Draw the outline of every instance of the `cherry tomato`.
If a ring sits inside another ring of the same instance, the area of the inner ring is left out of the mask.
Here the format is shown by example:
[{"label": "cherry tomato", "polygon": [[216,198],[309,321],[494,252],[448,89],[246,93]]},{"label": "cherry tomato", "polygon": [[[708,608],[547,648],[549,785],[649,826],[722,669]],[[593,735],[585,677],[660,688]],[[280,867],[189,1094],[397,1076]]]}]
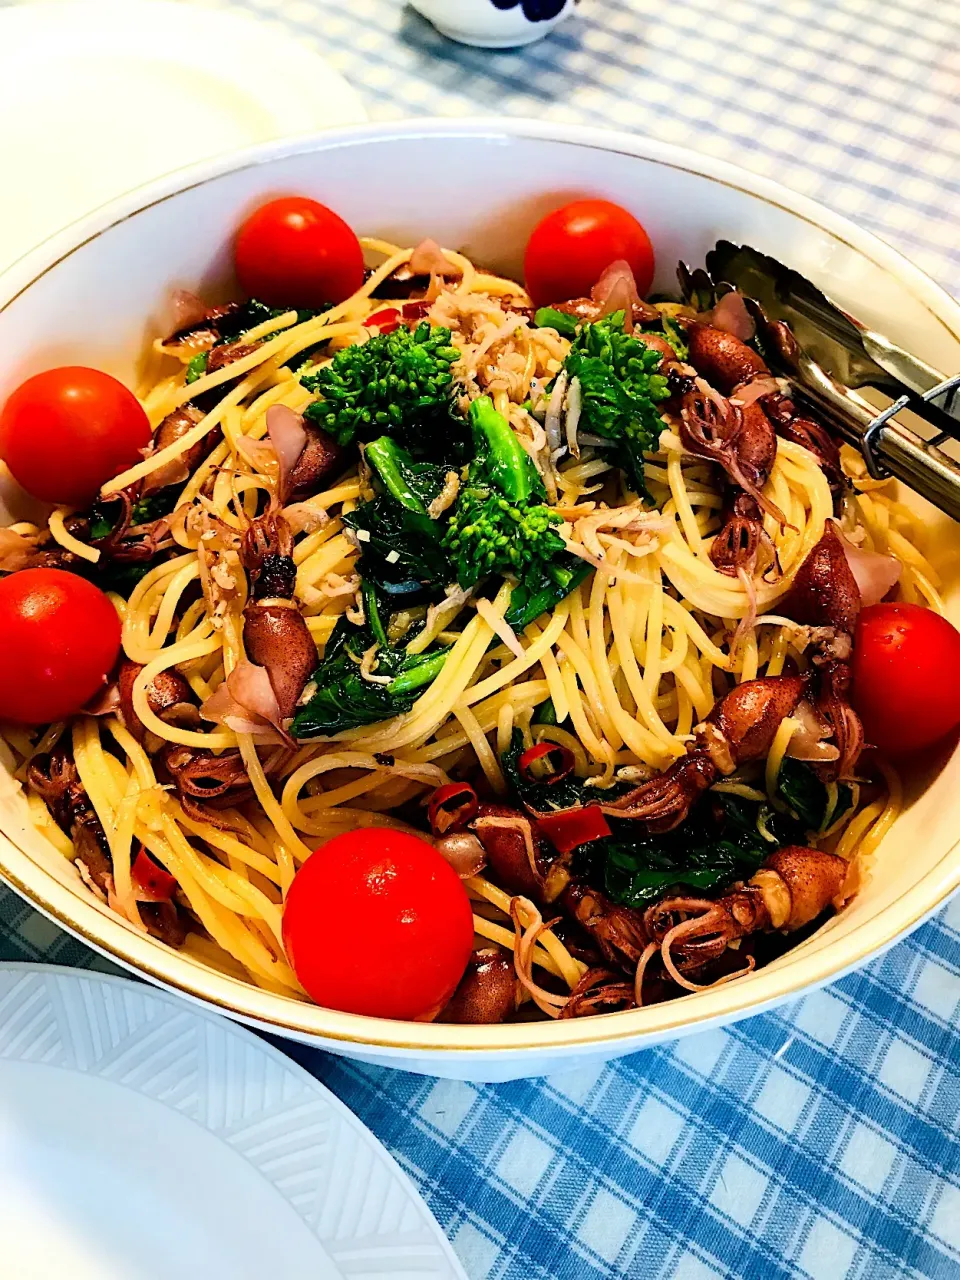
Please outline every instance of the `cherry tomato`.
[{"label": "cherry tomato", "polygon": [[139,450],[152,439],[149,421],[139,401],[122,383],[104,372],[80,366],[54,368],[29,378],[12,393],[0,413],[0,454],[19,484],[34,496],[44,501],[80,507],[91,503],[103,483],[140,460]]},{"label": "cherry tomato", "polygon": [[0,580],[0,719],[36,725],[58,720],[77,711],[102,689],[120,651],[120,621],[110,600],[100,589],[76,575],[59,569],[36,568],[22,570]]},{"label": "cherry tomato", "polygon": [[862,609],[858,618],[853,659],[853,704],[863,722],[867,740],[891,755],[904,755],[936,742],[960,724],[960,632],[947,620],[927,608],[907,603],[880,603]]},{"label": "cherry tomato", "polygon": [[654,253],[649,237],[640,223],[625,209],[606,200],[584,199],[575,201],[547,215],[535,228],[527,245],[524,262],[525,285],[534,302],[538,306],[588,295],[604,271],[613,262],[623,258],[629,263],[636,281],[638,293],[643,296],[648,292],[654,276]]},{"label": "cherry tomato", "polygon": [[283,934],[287,955],[303,988],[319,1005],[352,1013],[406,1020],[428,1017],[446,1003],[463,974],[473,945],[473,918],[468,896],[456,874],[432,844],[405,833],[385,828],[357,830],[335,837],[312,855],[297,873],[284,904]]},{"label": "cherry tomato", "polygon": [[248,294],[271,305],[309,308],[342,301],[362,286],[364,276],[363,254],[357,236],[338,215],[318,202],[304,197],[283,197],[263,205],[248,217],[238,231],[235,243],[235,262],[238,279]]}]

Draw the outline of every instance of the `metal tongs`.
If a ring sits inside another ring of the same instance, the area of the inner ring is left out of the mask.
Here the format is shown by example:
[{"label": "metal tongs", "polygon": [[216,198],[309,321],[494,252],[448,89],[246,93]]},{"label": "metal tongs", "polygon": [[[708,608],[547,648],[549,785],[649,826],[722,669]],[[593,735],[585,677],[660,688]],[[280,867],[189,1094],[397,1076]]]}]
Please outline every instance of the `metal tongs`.
[{"label": "metal tongs", "polygon": [[[678,273],[685,294],[703,305],[733,287],[743,296],[757,326],[758,345],[772,372],[788,376],[799,399],[805,400],[849,443],[861,451],[871,476],[880,480],[892,474],[955,519],[960,520],[960,465],[941,448],[948,440],[960,440],[960,374],[948,378],[841,309],[803,275],[755,249],[722,240],[706,256],[706,271],[679,266]],[[925,438],[896,418],[907,408],[934,429],[930,438]],[[891,397],[892,403],[881,412],[856,391],[869,385]]]}]

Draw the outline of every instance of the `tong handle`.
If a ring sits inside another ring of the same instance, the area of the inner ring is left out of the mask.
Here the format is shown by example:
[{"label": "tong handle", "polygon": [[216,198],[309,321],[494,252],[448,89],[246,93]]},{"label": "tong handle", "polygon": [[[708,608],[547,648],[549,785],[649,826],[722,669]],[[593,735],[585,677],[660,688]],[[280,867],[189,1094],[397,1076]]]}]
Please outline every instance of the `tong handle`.
[{"label": "tong handle", "polygon": [[923,396],[943,382],[943,375],[918,357],[902,349],[885,336],[870,329],[860,328],[860,335],[864,348],[869,356],[905,388],[919,396]]},{"label": "tong handle", "polygon": [[954,519],[960,521],[960,465],[939,448],[896,420],[896,415],[908,406],[929,421],[935,416],[929,413],[929,400],[960,385],[960,374],[926,391],[922,398],[903,396],[881,413],[855,392],[840,387],[814,362],[801,355],[800,362],[802,377],[795,385],[796,392],[810,401],[831,423],[843,438],[863,453],[871,474],[878,478],[890,473]]},{"label": "tong handle", "polygon": [[955,520],[960,521],[960,467],[941,450],[898,423],[882,425],[875,435],[874,458],[878,457],[887,470]]}]

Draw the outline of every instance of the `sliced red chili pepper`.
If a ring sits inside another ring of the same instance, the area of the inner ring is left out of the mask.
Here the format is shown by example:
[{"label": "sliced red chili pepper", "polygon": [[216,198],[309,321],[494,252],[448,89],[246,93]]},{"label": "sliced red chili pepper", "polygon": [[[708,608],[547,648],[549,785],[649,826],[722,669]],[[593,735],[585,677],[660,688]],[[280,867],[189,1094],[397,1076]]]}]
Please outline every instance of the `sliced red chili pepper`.
[{"label": "sliced red chili pepper", "polygon": [[377,328],[382,335],[395,331],[401,324],[401,312],[394,308],[386,308],[371,315],[363,322],[364,327]]},{"label": "sliced red chili pepper", "polygon": [[440,787],[434,792],[428,804],[427,812],[429,824],[434,835],[440,836],[465,827],[478,813],[478,798],[473,788],[468,783],[451,783]]},{"label": "sliced red chili pepper", "polygon": [[[522,777],[529,783],[554,785],[572,773],[575,763],[574,754],[569,748],[555,742],[543,741],[525,750],[519,758],[518,767]],[[531,767],[534,763],[541,760],[548,763],[551,771],[538,775],[532,772]]]},{"label": "sliced red chili pepper", "polygon": [[433,304],[425,299],[404,303],[402,307],[402,312],[404,320],[419,320],[425,318]]},{"label": "sliced red chili pepper", "polygon": [[136,896],[144,900],[157,902],[170,901],[177,887],[176,879],[152,859],[142,845],[131,867],[131,874],[137,891]]},{"label": "sliced red chili pepper", "polygon": [[611,830],[603,813],[597,805],[589,805],[584,807],[565,810],[539,817],[536,824],[538,829],[554,846],[561,853],[566,853],[582,845],[611,834]]}]

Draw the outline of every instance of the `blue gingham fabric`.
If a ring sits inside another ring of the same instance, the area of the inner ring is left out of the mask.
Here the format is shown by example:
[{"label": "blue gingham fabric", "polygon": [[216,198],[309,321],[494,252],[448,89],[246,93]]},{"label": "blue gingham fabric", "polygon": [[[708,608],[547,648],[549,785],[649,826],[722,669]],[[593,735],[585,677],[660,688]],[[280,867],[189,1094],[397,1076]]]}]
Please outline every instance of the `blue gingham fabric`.
[{"label": "blue gingham fabric", "polygon": [[[714,1280],[960,1278],[960,899],[861,972],[777,1011],[632,1056],[609,1067],[500,1086],[458,1084],[349,1063],[299,1046],[282,1046],[346,1101],[383,1141],[420,1188],[473,1280]],[[320,50],[361,91],[372,118],[499,113],[622,127],[730,159],[824,202],[884,236],[960,296],[960,235],[956,234],[960,168],[960,7],[948,0],[581,0],[575,19],[527,50],[494,52],[454,46],[398,0],[248,0],[232,4],[271,21]],[[0,957],[110,967],[5,891],[0,891]]]}]

